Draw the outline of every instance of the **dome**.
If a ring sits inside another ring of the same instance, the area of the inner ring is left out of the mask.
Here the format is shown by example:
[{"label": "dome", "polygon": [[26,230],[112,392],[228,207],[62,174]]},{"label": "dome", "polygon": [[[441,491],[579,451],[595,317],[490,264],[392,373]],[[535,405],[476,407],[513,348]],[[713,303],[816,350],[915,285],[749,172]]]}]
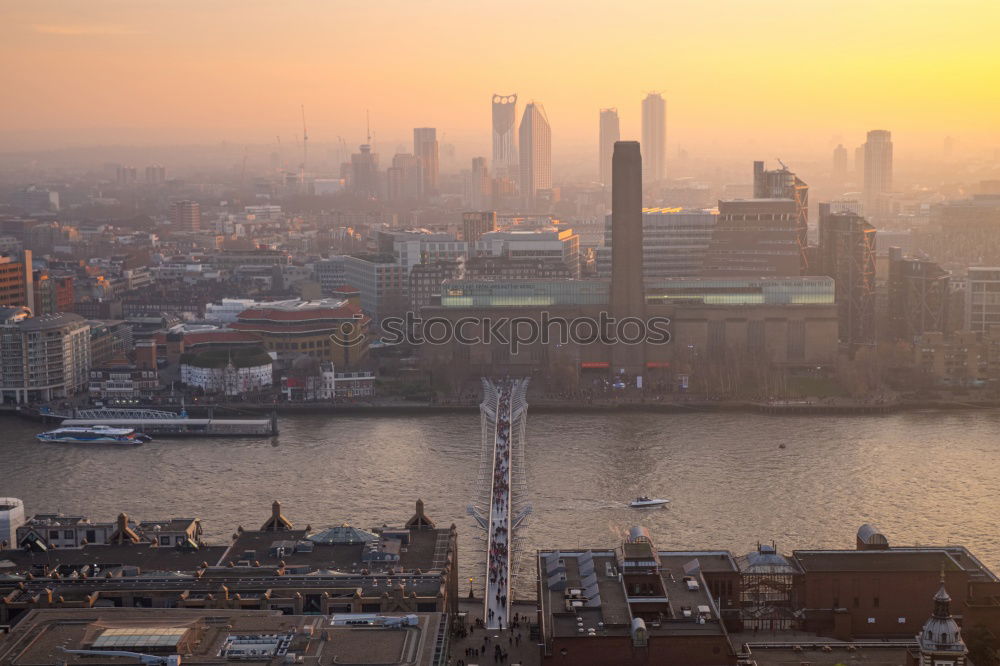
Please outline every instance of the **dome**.
[{"label": "dome", "polygon": [[741,574],[793,574],[798,573],[798,569],[793,565],[782,555],[776,552],[775,548],[770,545],[760,545],[757,550],[737,558],[736,562]]}]

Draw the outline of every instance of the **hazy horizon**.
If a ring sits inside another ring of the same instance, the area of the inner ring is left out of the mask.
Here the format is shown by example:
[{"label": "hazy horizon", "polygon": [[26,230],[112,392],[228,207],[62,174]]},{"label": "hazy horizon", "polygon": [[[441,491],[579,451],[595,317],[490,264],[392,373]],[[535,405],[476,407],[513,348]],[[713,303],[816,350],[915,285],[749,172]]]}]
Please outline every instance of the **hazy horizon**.
[{"label": "hazy horizon", "polygon": [[229,6],[189,2],[66,1],[0,9],[5,38],[0,50],[6,61],[19,63],[0,72],[8,103],[0,109],[0,152],[48,150],[74,146],[205,144],[229,142],[294,146],[303,132],[299,105],[305,105],[310,145],[335,144],[341,137],[351,151],[364,139],[367,108],[381,153],[393,153],[416,126],[437,126],[442,143],[453,143],[462,154],[489,154],[489,103],[492,93],[519,94],[519,112],[530,99],[543,104],[553,127],[553,153],[563,158],[596,150],[598,112],[601,107],[618,107],[624,138],[638,138],[641,97],[655,89],[666,97],[668,150],[753,152],[822,153],[842,141],[851,151],[871,128],[890,129],[899,148],[939,153],[945,136],[955,138],[954,154],[992,153],[1000,143],[1000,95],[996,87],[1000,45],[990,32],[1000,18],[1000,5],[958,0],[943,11],[938,3],[778,2],[766,7],[737,0],[697,3],[636,2],[614,7],[594,2],[574,3],[572,13],[561,6],[514,1],[493,6],[447,2],[359,4],[244,3],[235,14]]}]

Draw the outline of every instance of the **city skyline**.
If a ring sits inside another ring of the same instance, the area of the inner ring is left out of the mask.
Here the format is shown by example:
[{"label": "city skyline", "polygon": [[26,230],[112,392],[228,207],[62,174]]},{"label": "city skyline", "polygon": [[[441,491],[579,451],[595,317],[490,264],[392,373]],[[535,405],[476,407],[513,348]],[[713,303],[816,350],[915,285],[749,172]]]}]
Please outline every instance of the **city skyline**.
[{"label": "city skyline", "polygon": [[[593,144],[592,115],[595,109],[616,105],[622,113],[622,138],[639,138],[638,101],[651,89],[663,90],[671,105],[671,147],[740,145],[781,140],[819,151],[832,149],[839,136],[860,135],[872,127],[887,126],[910,145],[938,147],[946,134],[956,136],[958,153],[997,141],[1000,100],[987,92],[998,48],[988,31],[1000,16],[997,6],[968,1],[953,3],[951,12],[898,2],[802,7],[791,4],[764,20],[752,6],[720,1],[716,12],[638,2],[598,21],[598,7],[585,4],[570,16],[550,7],[539,9],[527,36],[545,44],[528,54],[481,53],[478,59],[455,63],[460,51],[479,52],[476,24],[500,31],[516,24],[517,12],[483,7],[446,17],[395,3],[379,8],[332,7],[275,9],[251,4],[235,18],[226,11],[183,2],[167,7],[74,2],[3,10],[7,59],[33,63],[30,68],[7,68],[0,82],[16,102],[0,111],[0,140],[18,150],[82,144],[237,141],[267,142],[278,133],[288,142],[301,133],[300,103],[307,107],[312,146],[344,138],[350,146],[364,139],[364,109],[370,109],[378,137],[404,137],[416,126],[438,126],[440,140],[467,143],[476,154],[488,154],[488,121],[480,101],[496,90],[516,90],[543,100],[560,137],[555,153]],[[796,53],[779,75],[762,65],[772,54],[748,45],[774,42],[780,34],[780,44]],[[387,47],[357,68],[342,67],[343,55],[373,40]],[[244,35],[260,33],[287,44],[287,52],[277,59]],[[580,46],[598,37],[609,42],[599,55]],[[818,25],[835,38],[817,40],[801,25]],[[424,46],[436,35],[452,45],[435,53]],[[200,103],[179,104],[177,86]],[[673,37],[665,43],[655,37],[669,25]],[[726,46],[705,53],[706,40]],[[317,87],[318,71],[332,73]]]}]

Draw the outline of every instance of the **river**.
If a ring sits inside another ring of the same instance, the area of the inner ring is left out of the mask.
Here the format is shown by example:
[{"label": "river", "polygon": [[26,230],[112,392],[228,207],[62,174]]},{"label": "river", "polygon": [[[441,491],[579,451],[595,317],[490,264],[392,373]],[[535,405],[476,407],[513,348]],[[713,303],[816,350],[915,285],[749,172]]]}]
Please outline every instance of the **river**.
[{"label": "river", "polygon": [[[871,417],[782,417],[743,413],[656,414],[647,413],[531,414],[529,409],[526,456],[529,496],[535,510],[522,534],[528,554],[538,548],[611,547],[631,524],[645,524],[660,549],[730,549],[737,555],[753,549],[758,541],[775,541],[780,551],[823,547],[852,548],[857,527],[874,521],[894,545],[965,544],[990,567],[1000,571],[1000,531],[995,526],[1000,507],[1000,411],[926,411]],[[423,498],[428,515],[441,527],[456,522],[460,536],[459,563],[463,577],[481,579],[482,545],[466,507],[473,498],[480,451],[479,414],[472,413],[393,417],[300,415],[280,419],[281,434],[273,439],[164,439],[136,448],[84,447],[36,442],[39,425],[11,418],[0,420],[0,496],[21,497],[28,513],[62,511],[109,522],[122,510],[139,519],[198,516],[210,541],[224,544],[238,524],[255,529],[269,516],[271,500],[279,499],[293,524],[318,528],[345,522],[362,527],[403,522],[412,515],[414,499]],[[625,503],[639,494],[671,498],[665,509],[630,510]],[[531,558],[524,557],[518,590],[530,592]]]}]

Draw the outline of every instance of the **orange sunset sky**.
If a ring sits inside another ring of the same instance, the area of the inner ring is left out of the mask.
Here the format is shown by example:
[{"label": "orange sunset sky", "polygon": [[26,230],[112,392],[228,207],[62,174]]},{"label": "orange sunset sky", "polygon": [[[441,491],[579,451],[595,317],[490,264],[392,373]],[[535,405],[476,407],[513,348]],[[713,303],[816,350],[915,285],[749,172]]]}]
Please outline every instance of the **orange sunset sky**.
[{"label": "orange sunset sky", "polygon": [[945,136],[954,136],[966,150],[1000,146],[1000,3],[993,0],[770,0],[474,1],[428,0],[307,1],[139,0],[0,0],[0,139],[8,148],[25,149],[104,142],[191,143],[224,140],[264,143],[301,133],[300,104],[305,104],[313,145],[343,137],[352,147],[363,139],[365,109],[370,109],[378,140],[403,142],[413,126],[436,126],[447,139],[475,147],[488,145],[490,94],[517,92],[522,100],[537,99],[548,111],[556,151],[595,144],[599,107],[618,106],[626,139],[639,134],[639,102],[647,91],[660,90],[668,101],[668,139],[671,145],[714,146],[728,142],[775,141],[822,151],[838,140],[856,146],[866,129],[887,128],[913,146],[939,146]]}]

